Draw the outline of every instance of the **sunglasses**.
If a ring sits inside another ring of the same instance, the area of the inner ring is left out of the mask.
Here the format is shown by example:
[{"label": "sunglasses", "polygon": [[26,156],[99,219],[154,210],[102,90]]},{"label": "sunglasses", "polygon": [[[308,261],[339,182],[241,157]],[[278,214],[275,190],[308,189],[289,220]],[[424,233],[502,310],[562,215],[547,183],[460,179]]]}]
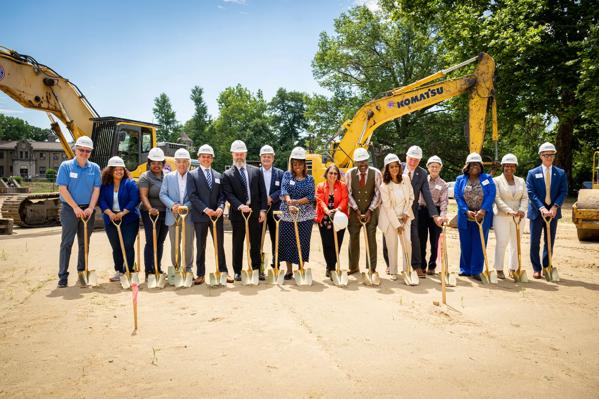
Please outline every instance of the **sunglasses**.
[{"label": "sunglasses", "polygon": [[542,154],[542,157],[548,158],[552,158],[555,157],[555,154]]},{"label": "sunglasses", "polygon": [[89,149],[78,148],[77,150],[82,153],[90,154],[93,151]]},{"label": "sunglasses", "polygon": [[338,173],[336,172],[329,172],[329,175],[338,175]]}]

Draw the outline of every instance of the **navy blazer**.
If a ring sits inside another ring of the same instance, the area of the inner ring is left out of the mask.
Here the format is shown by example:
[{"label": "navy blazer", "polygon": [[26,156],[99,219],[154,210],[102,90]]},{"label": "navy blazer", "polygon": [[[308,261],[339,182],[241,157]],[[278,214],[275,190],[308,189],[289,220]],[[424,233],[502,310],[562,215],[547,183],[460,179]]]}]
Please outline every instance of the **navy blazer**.
[{"label": "navy blazer", "polygon": [[193,223],[210,222],[209,216],[203,212],[207,208],[214,210],[221,208],[224,212],[225,202],[225,197],[222,185],[222,175],[211,168],[212,176],[212,190],[208,185],[204,171],[200,166],[189,173],[187,181],[187,195],[192,204],[191,211],[191,215]]},{"label": "navy blazer", "polygon": [[[135,181],[132,179],[123,179],[120,184],[118,192],[118,200],[121,211],[126,209],[130,212],[124,216],[123,221],[124,224],[138,221],[140,217],[140,213],[138,207],[140,200],[138,188]],[[103,212],[107,209],[112,210],[113,204],[113,200],[114,184],[100,186],[99,207],[101,208],[105,225],[109,225],[111,222],[109,217]]]},{"label": "navy blazer", "polygon": [[546,207],[548,211],[554,205],[558,205],[556,216],[557,220],[561,218],[561,207],[566,198],[568,191],[568,184],[566,174],[563,169],[557,168],[554,164],[552,167],[550,191],[550,196],[553,203],[545,205],[544,201],[546,193],[545,183],[543,169],[542,165],[530,170],[527,175],[526,182],[529,198],[528,212],[527,215],[529,219],[534,220],[540,216],[540,207]]},{"label": "navy blazer", "polygon": [[[271,211],[278,210],[280,209],[281,200],[280,197],[281,185],[284,171],[280,169],[273,166],[271,167],[272,171],[271,182],[270,186],[269,195],[272,199]],[[262,168],[259,169],[263,170]]]},{"label": "navy blazer", "polygon": [[[486,212],[483,224],[485,228],[489,229],[493,218],[493,205],[496,194],[496,187],[493,179],[491,175],[485,173],[479,174],[479,180],[482,186],[484,195],[481,209],[484,209]],[[469,209],[464,199],[464,189],[470,176],[464,174],[457,176],[454,188],[454,195],[458,208],[458,229],[467,229],[467,222],[468,220],[467,213]]]},{"label": "navy blazer", "polygon": [[[411,183],[414,194],[414,199],[412,205],[412,209],[415,216],[418,215],[419,201],[420,195],[422,194],[426,204],[429,215],[431,218],[439,215],[436,207],[433,201],[428,181],[428,171],[418,165],[414,172]],[[406,170],[407,166],[405,162],[402,165],[402,173]]]}]

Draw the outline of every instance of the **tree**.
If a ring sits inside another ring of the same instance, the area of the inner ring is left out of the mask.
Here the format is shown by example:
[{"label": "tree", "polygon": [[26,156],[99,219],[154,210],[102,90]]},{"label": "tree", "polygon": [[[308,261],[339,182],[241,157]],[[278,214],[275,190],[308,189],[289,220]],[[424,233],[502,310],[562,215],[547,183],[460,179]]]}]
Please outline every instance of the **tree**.
[{"label": "tree", "polygon": [[176,118],[176,114],[172,107],[169,97],[164,93],[162,93],[154,99],[154,104],[153,113],[157,123],[161,125],[161,127],[157,129],[157,141],[176,142],[180,134],[181,127]]},{"label": "tree", "polygon": [[[405,17],[391,20],[388,12],[374,12],[363,6],[357,6],[342,15],[334,21],[335,32],[332,36],[325,32],[321,33],[317,52],[312,62],[313,74],[320,84],[334,93],[331,100],[341,117],[331,134],[346,120],[351,119],[359,108],[372,99],[394,88],[406,85],[433,73],[442,68],[436,52],[438,39],[430,29],[417,27]],[[422,146],[426,154],[434,155],[433,149],[441,142],[447,142],[462,158],[467,152],[463,131],[465,116],[449,112],[448,105],[440,105],[431,109],[418,111],[382,126],[376,132],[372,139],[373,151],[380,164],[384,153],[393,152],[403,155],[409,146],[415,144]],[[315,98],[310,109],[310,119],[318,119],[321,112],[325,112],[321,117],[329,118],[335,114],[321,96]],[[332,122],[326,129],[333,129]],[[447,129],[448,124],[456,129]]]},{"label": "tree", "polygon": [[[440,50],[446,61],[455,62],[483,51],[490,53],[497,61],[496,92],[499,115],[504,137],[511,137],[507,142],[521,146],[526,162],[537,163],[536,146],[547,139],[556,143],[558,151],[556,163],[565,169],[572,184],[574,166],[581,157],[590,159],[590,149],[596,141],[599,124],[597,118],[597,22],[598,10],[596,0],[491,0],[459,3],[449,0],[382,0],[383,6],[397,20],[410,18],[417,24],[431,26],[439,39]],[[534,138],[525,127],[540,122],[544,124],[543,128],[534,130]],[[574,187],[578,186],[580,177],[576,176]],[[503,146],[502,151],[508,151],[512,148]]]},{"label": "tree", "polygon": [[238,139],[243,140],[248,148],[248,161],[257,161],[260,147],[266,143],[273,142],[274,137],[271,131],[269,118],[267,114],[267,104],[260,89],[254,94],[239,84],[233,87],[229,87],[222,91],[217,100],[220,115],[214,120],[209,129],[210,140],[215,150],[215,168],[222,170],[227,165],[231,164],[230,146],[233,141]]},{"label": "tree", "polygon": [[0,140],[18,140],[27,139],[37,141],[46,141],[50,135],[48,129],[43,129],[29,125],[26,121],[19,118],[4,115],[0,113]]},{"label": "tree", "polygon": [[292,148],[299,145],[309,147],[306,143],[306,130],[308,126],[306,115],[308,96],[304,93],[293,91],[288,91],[283,88],[279,88],[274,96],[268,104],[268,113],[272,130],[275,135],[274,140],[271,145],[273,146],[277,155],[276,160],[278,167],[287,168],[287,161]]},{"label": "tree", "polygon": [[208,143],[210,138],[208,134],[208,130],[211,120],[206,104],[203,97],[203,89],[198,86],[193,86],[190,97],[194,105],[194,113],[191,119],[186,122],[183,129],[189,136],[193,140],[194,146],[198,147],[203,144]]}]

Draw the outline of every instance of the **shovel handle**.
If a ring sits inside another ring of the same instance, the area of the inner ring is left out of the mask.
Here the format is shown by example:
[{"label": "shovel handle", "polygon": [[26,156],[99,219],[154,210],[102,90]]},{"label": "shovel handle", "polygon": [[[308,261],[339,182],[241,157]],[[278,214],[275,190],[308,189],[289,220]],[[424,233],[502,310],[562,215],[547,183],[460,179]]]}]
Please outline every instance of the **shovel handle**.
[{"label": "shovel handle", "polygon": [[371,268],[370,257],[370,253],[369,242],[368,238],[366,218],[363,216],[360,217],[360,222],[363,228],[364,234],[365,245],[366,257],[367,268],[372,272]]},{"label": "shovel handle", "polygon": [[122,220],[119,220],[118,223],[113,220],[112,223],[116,226],[118,235],[124,263],[126,270],[126,274],[128,278],[130,274],[129,266],[128,264],[126,251],[124,245],[124,241],[122,236],[121,227]]},{"label": "shovel handle", "polygon": [[275,211],[273,211],[273,218],[276,224],[275,239],[275,257],[274,261],[275,269],[278,273],[278,259],[279,237],[279,226],[283,212],[279,210]]},{"label": "shovel handle", "polygon": [[553,219],[553,216],[542,216],[546,226],[547,243],[548,255],[548,265],[549,273],[551,273],[553,268],[552,267],[552,247],[551,242],[552,244],[551,235],[551,231],[550,225]]},{"label": "shovel handle", "polygon": [[517,273],[518,277],[520,275],[522,266],[521,257],[521,246],[520,227],[520,223],[523,219],[521,217],[512,215],[512,218],[515,225],[516,230],[517,246],[518,266]]},{"label": "shovel handle", "polygon": [[481,246],[484,258],[485,266],[485,272],[488,276],[489,272],[488,261],[487,257],[486,248],[486,244],[484,239],[483,222],[481,219],[480,223],[475,217],[474,221],[478,226],[481,244]]},{"label": "shovel handle", "polygon": [[83,216],[81,219],[83,223],[84,227],[84,265],[86,277],[87,279],[88,269],[88,252],[89,248],[88,237],[88,221],[90,220],[91,216],[91,215],[87,217]]},{"label": "shovel handle", "polygon": [[210,218],[213,228],[213,237],[214,251],[215,257],[216,273],[215,271],[216,276],[220,276],[219,267],[218,245],[217,232],[217,223],[220,217],[220,215],[215,217],[210,216]]},{"label": "shovel handle", "polygon": [[248,266],[248,272],[252,272],[253,270],[250,255],[250,248],[249,227],[249,218],[251,217],[252,211],[250,207],[250,211],[246,213],[248,214],[241,212],[243,219],[244,217],[245,225],[245,231],[246,251],[246,255]]},{"label": "shovel handle", "polygon": [[159,214],[158,213],[154,219],[150,213],[149,215],[150,219],[153,225],[152,231],[153,251],[154,264],[155,274],[158,279],[158,277],[159,273],[158,268],[157,245],[157,237],[156,224],[158,220],[159,216]]}]

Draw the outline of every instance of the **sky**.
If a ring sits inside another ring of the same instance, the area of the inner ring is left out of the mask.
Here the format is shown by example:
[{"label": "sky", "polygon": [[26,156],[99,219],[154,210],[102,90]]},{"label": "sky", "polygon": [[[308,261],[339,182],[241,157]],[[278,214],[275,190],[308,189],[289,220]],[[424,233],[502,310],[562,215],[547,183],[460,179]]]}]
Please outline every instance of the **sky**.
[{"label": "sky", "polygon": [[[333,22],[341,13],[360,3],[376,9],[376,0],[259,0],[147,1],[106,0],[102,1],[21,0],[3,2],[0,18],[0,45],[34,57],[37,61],[50,67],[77,85],[101,116],[116,116],[152,122],[153,99],[163,92],[169,96],[180,122],[188,120],[193,115],[193,105],[189,97],[194,85],[202,86],[210,115],[218,115],[217,98],[221,90],[239,83],[254,92],[261,88],[267,100],[271,98],[279,87],[311,93],[327,94],[313,78],[311,63],[318,46],[319,35],[322,31],[333,32]],[[25,119],[33,125],[45,128],[49,125],[45,113],[25,109],[4,94],[0,92],[0,113]]]}]

